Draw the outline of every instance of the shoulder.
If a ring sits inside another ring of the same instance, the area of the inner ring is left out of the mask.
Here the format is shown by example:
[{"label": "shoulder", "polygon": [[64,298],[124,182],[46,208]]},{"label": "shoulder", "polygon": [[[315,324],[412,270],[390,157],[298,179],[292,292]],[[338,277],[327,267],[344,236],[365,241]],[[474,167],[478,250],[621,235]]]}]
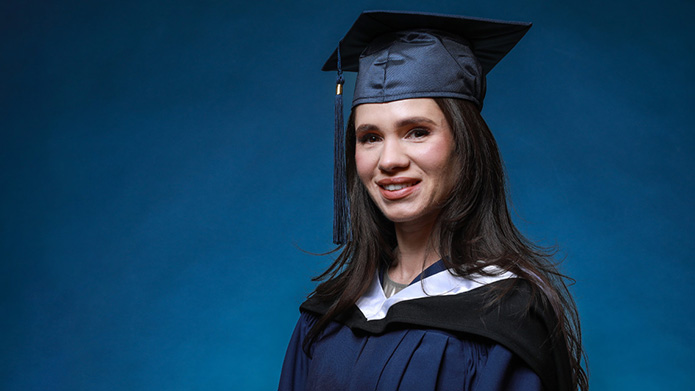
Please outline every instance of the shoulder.
[{"label": "shoulder", "polygon": [[[474,319],[485,319],[486,323],[498,323],[514,319],[538,326],[543,323],[552,322],[553,318],[546,318],[549,314],[543,303],[542,296],[525,280],[517,278],[508,278],[481,286],[459,294],[427,295],[397,302],[389,307],[386,317],[368,320],[356,305],[339,316],[338,321],[352,327],[375,333],[380,333],[399,324],[428,326],[449,331],[463,331],[470,332]],[[313,296],[299,306],[302,312],[320,316],[327,313],[334,301]]]},{"label": "shoulder", "polygon": [[[378,319],[367,319],[362,311],[355,305],[334,319],[352,329],[372,334],[382,334],[390,330],[418,327],[430,328],[455,333],[471,334],[489,339],[501,344],[515,352],[521,352],[536,351],[538,346],[543,346],[555,328],[555,318],[550,310],[545,307],[543,298],[527,281],[516,278],[510,278],[491,283],[460,294],[448,295],[426,296],[398,302],[390,306],[385,316]],[[300,306],[302,312],[316,316],[320,316],[326,313],[332,304],[331,300],[322,300],[317,297],[311,297]],[[535,361],[530,356],[528,360]]]},{"label": "shoulder", "polygon": [[[562,390],[569,372],[567,355],[564,339],[556,334],[557,319],[552,309],[546,306],[544,296],[527,281],[519,278],[510,278],[491,283],[460,294],[423,297],[400,302],[391,306],[383,319],[368,320],[356,305],[340,315],[334,320],[357,332],[380,335],[394,330],[418,328],[436,329],[462,336],[466,339],[481,337],[503,347],[517,356],[529,367],[541,377],[547,389]],[[332,303],[313,297],[300,306],[303,312],[320,316],[326,313]]]},{"label": "shoulder", "polygon": [[[477,389],[540,390],[541,379],[517,356],[502,346],[485,338],[429,328],[415,327],[393,329],[380,334],[360,332],[338,322],[329,322],[322,335],[311,347],[312,365],[308,366],[307,377],[315,387],[309,389],[344,389],[337,385],[351,385],[346,389],[419,389],[444,390],[473,388]],[[314,315],[304,312],[301,317],[310,317]]]}]

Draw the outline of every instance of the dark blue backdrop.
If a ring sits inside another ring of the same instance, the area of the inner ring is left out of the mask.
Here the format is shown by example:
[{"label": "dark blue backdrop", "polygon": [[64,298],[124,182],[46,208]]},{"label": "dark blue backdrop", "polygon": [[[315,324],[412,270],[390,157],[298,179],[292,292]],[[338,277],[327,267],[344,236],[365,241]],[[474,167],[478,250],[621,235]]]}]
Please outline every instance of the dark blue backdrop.
[{"label": "dark blue backdrop", "polygon": [[418,10],[535,22],[529,34],[491,74],[484,114],[497,137],[508,169],[518,225],[533,239],[562,247],[563,270],[578,280],[573,290],[582,316],[593,390],[689,389],[695,358],[693,335],[693,217],[694,29],[695,2],[682,0],[644,1],[396,1],[308,2],[152,1],[3,1],[0,5],[0,329],[0,390],[267,390],[276,387],[285,346],[298,315],[297,306],[313,286],[309,279],[330,261],[298,250],[325,251],[331,248],[332,103],[335,77],[318,69],[362,9]]}]

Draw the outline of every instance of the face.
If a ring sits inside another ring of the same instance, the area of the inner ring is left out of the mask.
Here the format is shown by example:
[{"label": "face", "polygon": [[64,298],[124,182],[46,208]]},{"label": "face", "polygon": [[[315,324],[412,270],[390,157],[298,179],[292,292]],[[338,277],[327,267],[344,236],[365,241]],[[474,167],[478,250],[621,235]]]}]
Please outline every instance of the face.
[{"label": "face", "polygon": [[356,137],[355,158],[357,173],[373,200],[387,218],[395,223],[432,224],[437,218],[440,208],[447,198],[455,182],[454,157],[455,146],[452,131],[441,110],[433,99],[407,99],[385,103],[363,104],[355,108],[355,131]]}]

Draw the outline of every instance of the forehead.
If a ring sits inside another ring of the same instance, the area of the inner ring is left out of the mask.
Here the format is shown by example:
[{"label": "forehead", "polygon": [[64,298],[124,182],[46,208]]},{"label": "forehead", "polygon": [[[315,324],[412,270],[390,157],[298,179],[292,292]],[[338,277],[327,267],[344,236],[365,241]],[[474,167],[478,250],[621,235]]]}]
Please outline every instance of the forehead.
[{"label": "forehead", "polygon": [[369,103],[356,106],[355,111],[355,125],[358,127],[364,124],[372,124],[376,125],[402,121],[413,118],[420,118],[429,120],[437,124],[441,124],[445,119],[444,115],[439,106],[432,98],[417,98],[400,100],[384,103]]}]

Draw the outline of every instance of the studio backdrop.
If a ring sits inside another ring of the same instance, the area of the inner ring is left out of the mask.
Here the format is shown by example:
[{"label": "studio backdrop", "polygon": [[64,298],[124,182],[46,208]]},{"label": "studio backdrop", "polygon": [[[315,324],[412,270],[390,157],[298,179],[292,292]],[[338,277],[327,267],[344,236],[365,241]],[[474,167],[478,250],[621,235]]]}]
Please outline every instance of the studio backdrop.
[{"label": "studio backdrop", "polygon": [[[311,281],[334,257],[311,255],[331,251],[334,74],[319,69],[357,15],[366,8],[421,11],[534,22],[528,34],[489,75],[484,115],[497,139],[506,165],[517,226],[535,242],[557,248],[562,271],[577,281],[571,288],[580,312],[592,390],[690,390],[695,357],[692,327],[695,268],[693,264],[694,131],[695,3],[688,1],[361,1],[342,2],[226,1],[8,1],[0,6],[0,389],[10,391],[55,390],[268,390],[276,388],[286,345],[299,314],[298,306],[315,285]],[[354,78],[348,76],[345,99],[350,99]]]}]

